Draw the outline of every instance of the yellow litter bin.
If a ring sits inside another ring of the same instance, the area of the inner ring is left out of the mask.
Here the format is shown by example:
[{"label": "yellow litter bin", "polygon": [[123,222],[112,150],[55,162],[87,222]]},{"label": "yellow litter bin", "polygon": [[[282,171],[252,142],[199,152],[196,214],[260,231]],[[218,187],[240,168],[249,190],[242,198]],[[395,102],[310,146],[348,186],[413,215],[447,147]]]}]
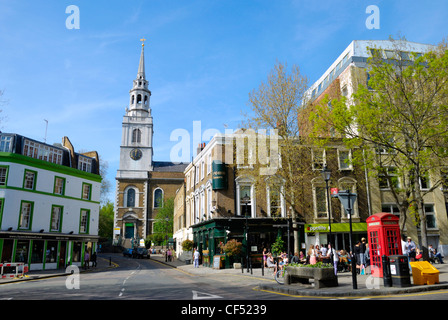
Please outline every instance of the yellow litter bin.
[{"label": "yellow litter bin", "polygon": [[419,261],[415,262],[410,262],[412,270],[413,281],[414,285],[426,285],[424,284],[431,285],[439,282],[439,271],[427,261]]}]

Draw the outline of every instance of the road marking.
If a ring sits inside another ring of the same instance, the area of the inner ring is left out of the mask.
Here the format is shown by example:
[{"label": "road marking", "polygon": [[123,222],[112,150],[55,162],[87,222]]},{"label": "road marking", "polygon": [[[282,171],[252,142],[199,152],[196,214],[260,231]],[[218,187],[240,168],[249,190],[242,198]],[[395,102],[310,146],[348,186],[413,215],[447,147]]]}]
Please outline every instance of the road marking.
[{"label": "road marking", "polygon": [[192,291],[193,295],[193,300],[213,299],[222,299],[224,298],[220,296],[207,293],[195,291],[194,290]]}]

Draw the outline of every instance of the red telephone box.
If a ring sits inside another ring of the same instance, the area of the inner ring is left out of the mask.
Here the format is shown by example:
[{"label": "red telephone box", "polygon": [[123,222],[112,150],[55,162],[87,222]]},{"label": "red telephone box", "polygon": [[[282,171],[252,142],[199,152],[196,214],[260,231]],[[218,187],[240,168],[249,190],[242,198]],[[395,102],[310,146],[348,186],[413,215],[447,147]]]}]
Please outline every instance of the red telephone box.
[{"label": "red telephone box", "polygon": [[384,255],[388,256],[393,255],[402,255],[401,239],[399,225],[399,217],[388,213],[377,213],[366,219],[369,249],[371,270],[371,274],[376,277],[383,277],[383,273],[382,256]]}]

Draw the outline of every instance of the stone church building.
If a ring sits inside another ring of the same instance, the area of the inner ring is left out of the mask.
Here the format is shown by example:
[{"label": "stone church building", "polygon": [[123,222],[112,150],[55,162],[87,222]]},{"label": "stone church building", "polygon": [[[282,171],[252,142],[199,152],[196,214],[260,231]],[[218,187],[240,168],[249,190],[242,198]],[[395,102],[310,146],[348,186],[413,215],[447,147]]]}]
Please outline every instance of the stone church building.
[{"label": "stone church building", "polygon": [[122,136],[120,148],[120,162],[116,177],[116,190],[114,228],[114,238],[122,241],[122,245],[127,247],[131,246],[131,240],[139,240],[144,239],[151,234],[158,210],[163,207],[164,200],[175,196],[176,192],[184,181],[184,170],[188,164],[176,164],[169,161],[153,161],[153,118],[151,114],[150,99],[151,95],[145,75],[144,44],[143,42],[137,76],[130,91],[129,105],[126,109],[122,124]]}]

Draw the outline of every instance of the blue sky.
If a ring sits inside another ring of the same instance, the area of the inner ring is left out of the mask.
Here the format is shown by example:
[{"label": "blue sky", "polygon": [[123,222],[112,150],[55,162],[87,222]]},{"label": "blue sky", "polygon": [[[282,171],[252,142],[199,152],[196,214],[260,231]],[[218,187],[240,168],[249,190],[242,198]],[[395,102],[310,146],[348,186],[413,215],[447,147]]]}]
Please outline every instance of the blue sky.
[{"label": "blue sky", "polygon": [[[0,90],[4,90],[0,127],[3,132],[13,132],[43,141],[48,119],[47,143],[61,142],[62,136],[68,136],[77,150],[96,150],[109,165],[107,179],[112,183],[111,200],[114,192],[116,171],[118,167],[122,120],[129,97],[132,81],[136,77],[141,46],[140,39],[145,36],[146,75],[152,92],[151,105],[154,121],[154,160],[170,160],[170,151],[178,142],[169,140],[171,132],[179,128],[187,130],[192,134],[193,121],[201,121],[201,131],[213,128],[224,133],[224,125],[235,130],[242,119],[241,112],[247,110],[248,94],[264,80],[277,61],[291,65],[298,64],[312,85],[353,40],[373,40],[404,36],[410,41],[435,44],[447,37],[448,0],[434,0],[429,2],[396,0],[379,1],[367,0],[169,0],[136,0],[132,1],[100,0],[50,0],[42,1],[20,0],[0,0]],[[366,29],[366,7],[376,5],[380,10],[380,30]],[[66,7],[76,4],[80,13],[80,29],[66,29]]]}]

